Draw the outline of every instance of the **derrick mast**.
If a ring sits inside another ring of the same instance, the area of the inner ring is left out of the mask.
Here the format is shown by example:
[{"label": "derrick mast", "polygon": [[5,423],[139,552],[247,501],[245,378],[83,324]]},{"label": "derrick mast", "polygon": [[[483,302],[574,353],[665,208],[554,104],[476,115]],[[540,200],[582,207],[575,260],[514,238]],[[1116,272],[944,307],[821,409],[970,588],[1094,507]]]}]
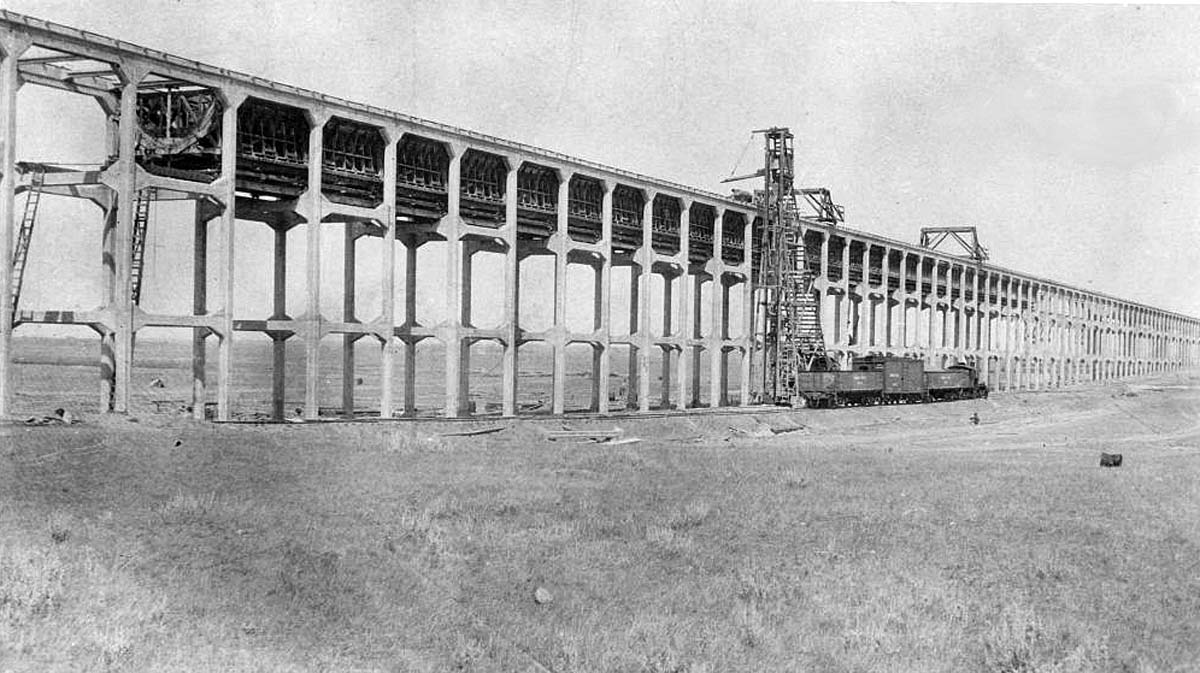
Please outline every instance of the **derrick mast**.
[{"label": "derrick mast", "polygon": [[[798,372],[826,368],[825,346],[820,321],[818,300],[813,293],[814,270],[810,266],[805,247],[804,232],[798,211],[794,181],[794,137],[788,128],[774,127],[754,132],[764,134],[764,169],[746,177],[762,176],[764,187],[754,195],[761,214],[760,251],[755,286],[754,328],[756,348],[760,349],[759,369],[760,379],[759,397],[765,402],[792,403],[799,398],[796,382]],[[807,199],[810,190],[801,190]]]}]

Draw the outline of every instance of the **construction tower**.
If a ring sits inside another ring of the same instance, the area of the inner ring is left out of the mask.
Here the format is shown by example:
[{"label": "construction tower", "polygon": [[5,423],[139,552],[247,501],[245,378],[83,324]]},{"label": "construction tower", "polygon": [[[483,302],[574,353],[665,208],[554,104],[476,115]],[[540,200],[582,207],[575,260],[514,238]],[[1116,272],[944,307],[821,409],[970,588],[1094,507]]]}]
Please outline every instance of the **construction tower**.
[{"label": "construction tower", "polygon": [[[764,181],[763,190],[754,195],[761,214],[760,252],[755,285],[754,327],[756,348],[761,349],[761,402],[791,404],[798,398],[796,387],[798,371],[825,370],[827,362],[818,301],[813,292],[814,271],[809,264],[801,218],[797,209],[797,191],[794,186],[794,137],[788,128],[773,127],[753,132],[764,134],[764,168],[751,175],[732,178],[728,181],[761,176]],[[802,190],[802,195],[812,203],[822,190]],[[830,217],[840,220],[840,212],[829,202]],[[822,194],[828,202],[828,191]]]}]

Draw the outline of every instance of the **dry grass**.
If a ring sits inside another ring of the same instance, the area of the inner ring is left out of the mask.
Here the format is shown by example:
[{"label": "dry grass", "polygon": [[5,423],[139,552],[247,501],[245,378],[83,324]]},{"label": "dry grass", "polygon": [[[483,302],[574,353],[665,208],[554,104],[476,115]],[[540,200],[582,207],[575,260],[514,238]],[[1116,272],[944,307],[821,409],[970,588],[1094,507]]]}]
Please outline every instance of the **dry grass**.
[{"label": "dry grass", "polygon": [[[712,438],[684,443],[653,438],[696,435],[696,422],[657,421],[635,428],[643,444],[617,447],[549,444],[524,424],[484,439],[436,437],[436,428],[399,426],[167,427],[104,420],[67,428],[0,428],[8,447],[0,466],[0,671],[505,671],[707,673],[722,671],[983,671],[993,673],[1167,672],[1189,670],[1200,657],[1200,432],[1200,401],[1192,391],[1143,391],[1118,403],[1140,415],[1138,424],[1111,420],[1108,390],[1072,394],[997,397],[984,403],[805,414],[805,436],[747,437],[700,426]],[[1093,464],[1100,447],[1125,452],[1126,467],[1104,471]],[[985,422],[974,430],[961,420],[977,409]],[[539,587],[552,599],[534,601]]]}]

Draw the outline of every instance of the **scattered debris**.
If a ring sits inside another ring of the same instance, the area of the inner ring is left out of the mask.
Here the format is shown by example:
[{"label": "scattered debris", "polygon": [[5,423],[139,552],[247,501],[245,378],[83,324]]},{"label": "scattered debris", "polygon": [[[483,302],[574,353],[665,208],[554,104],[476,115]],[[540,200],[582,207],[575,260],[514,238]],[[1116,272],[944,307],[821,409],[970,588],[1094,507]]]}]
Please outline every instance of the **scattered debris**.
[{"label": "scattered debris", "polygon": [[150,382],[149,387],[152,388],[161,389],[166,387],[165,382],[160,378],[155,378]]},{"label": "scattered debris", "polygon": [[54,425],[65,425],[79,422],[72,413],[62,408],[58,408],[50,415],[30,417],[23,422],[27,425],[39,426]]},{"label": "scattered debris", "polygon": [[496,426],[492,427],[447,433],[442,433],[438,436],[444,437],[467,436],[475,436],[499,432],[505,429],[505,426]]},{"label": "scattered debris", "polygon": [[1100,467],[1121,467],[1123,459],[1123,454],[1112,454],[1101,452]]},{"label": "scattered debris", "polygon": [[155,413],[191,413],[192,407],[182,400],[150,400],[155,407]]},{"label": "scattered debris", "polygon": [[769,427],[769,432],[773,435],[785,434],[794,432],[803,431],[807,429],[805,425],[799,425],[792,427],[782,427],[778,428],[774,427]]},{"label": "scattered debris", "polygon": [[775,436],[773,429],[764,424],[760,424],[750,429],[734,427],[729,427],[730,431],[736,434],[752,437],[761,438]]},{"label": "scattered debris", "polygon": [[611,430],[596,429],[598,430],[545,430],[546,438],[552,441],[563,440],[580,440],[596,442],[612,443],[613,440],[621,436],[624,431],[620,428],[615,428]]},{"label": "scattered debris", "polygon": [[545,588],[539,585],[535,590],[533,596],[534,602],[540,605],[550,603],[554,600],[552,594]]}]

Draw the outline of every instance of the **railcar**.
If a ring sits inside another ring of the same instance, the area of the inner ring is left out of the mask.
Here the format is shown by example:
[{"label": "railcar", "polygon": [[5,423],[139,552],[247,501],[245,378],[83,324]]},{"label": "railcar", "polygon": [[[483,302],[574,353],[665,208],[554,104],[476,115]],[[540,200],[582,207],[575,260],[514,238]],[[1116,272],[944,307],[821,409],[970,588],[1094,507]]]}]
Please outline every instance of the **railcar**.
[{"label": "railcar", "polygon": [[816,371],[802,372],[797,375],[798,398],[794,403],[800,406],[829,408],[843,406],[913,403],[986,397],[988,393],[987,386],[979,381],[978,374],[974,368],[966,365],[954,365],[943,371],[925,371],[923,360],[886,356],[869,356],[853,360],[850,371]]}]

